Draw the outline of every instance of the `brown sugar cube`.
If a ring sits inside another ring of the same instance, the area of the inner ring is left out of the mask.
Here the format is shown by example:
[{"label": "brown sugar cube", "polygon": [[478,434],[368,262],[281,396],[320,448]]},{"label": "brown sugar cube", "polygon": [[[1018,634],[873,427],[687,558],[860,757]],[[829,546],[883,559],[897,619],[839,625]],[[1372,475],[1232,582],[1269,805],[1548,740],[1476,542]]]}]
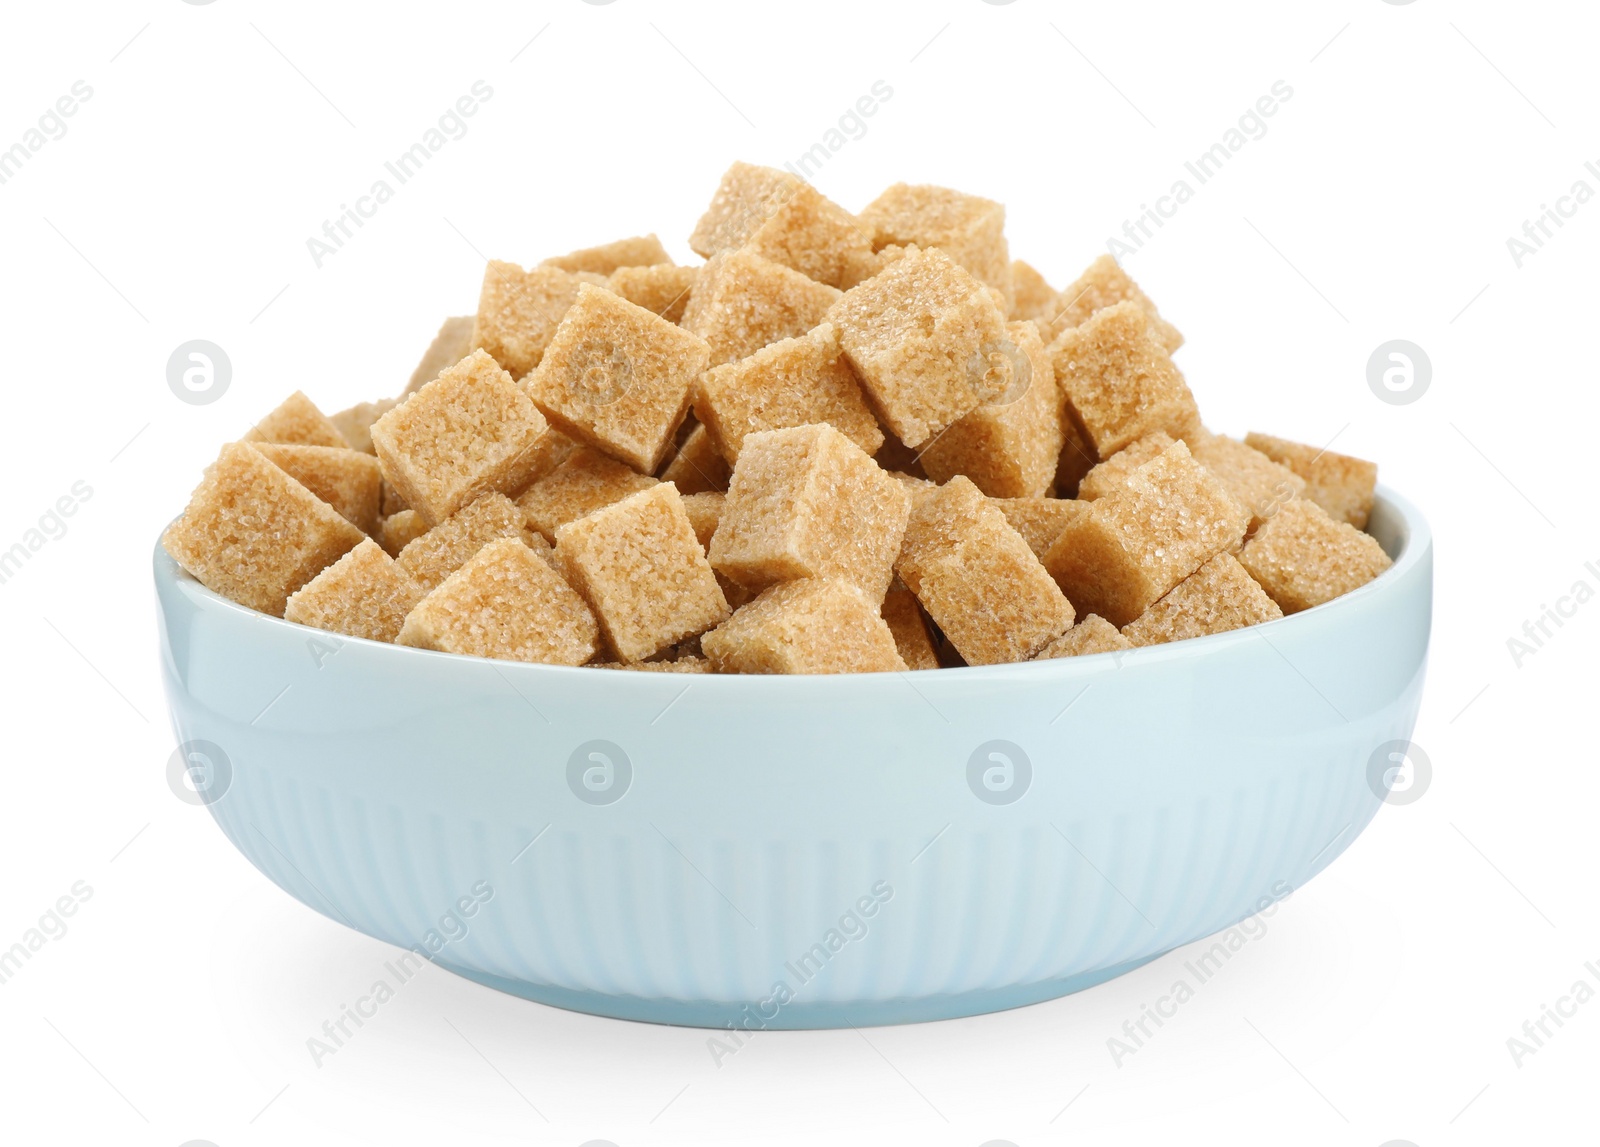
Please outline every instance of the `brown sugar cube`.
[{"label": "brown sugar cube", "polygon": [[851,289],[827,312],[845,353],[887,428],[905,445],[915,449],[983,403],[1001,399],[1013,385],[1012,364],[999,352],[1008,339],[1004,316],[978,282],[943,251],[911,251],[876,276]]},{"label": "brown sugar cube", "polygon": [[476,320],[474,315],[447,318],[418,363],[401,395],[402,399],[408,397],[427,383],[433,381],[443,371],[469,355],[473,348],[473,330]]},{"label": "brown sugar cube", "polygon": [[587,272],[608,275],[623,267],[637,267],[673,263],[656,234],[626,238],[598,246],[574,251],[566,255],[544,259],[541,265],[554,267],[569,272]]},{"label": "brown sugar cube", "polygon": [[898,481],[885,474],[855,443],[830,425],[822,424],[753,433],[745,438],[709,553],[713,568],[751,589],[802,577],[837,578],[855,583],[875,606],[884,599],[910,510],[911,498]]},{"label": "brown sugar cube", "polygon": [[935,669],[939,667],[938,657],[933,645],[924,613],[915,595],[902,585],[894,585],[886,595],[880,612],[892,635],[898,652],[908,668],[912,670]]},{"label": "brown sugar cube", "polygon": [[721,456],[736,463],[743,440],[748,433],[826,422],[839,430],[871,456],[884,444],[884,436],[864,397],[853,369],[843,357],[834,326],[825,322],[805,334],[773,343],[738,361],[711,368],[696,383],[693,400],[696,417],[709,432]]},{"label": "brown sugar cube", "polygon": [[824,197],[806,181],[782,170],[735,162],[724,175],[710,206],[697,224],[689,240],[691,248],[708,259],[725,250],[744,248],[756,255],[795,270],[820,283],[845,289],[876,272],[871,232],[846,210]]},{"label": "brown sugar cube", "polygon": [[720,572],[716,572],[716,579],[731,609],[737,609],[757,597],[757,592],[747,588],[733,581]]},{"label": "brown sugar cube", "polygon": [[711,491],[721,492],[726,490],[731,473],[729,464],[719,451],[706,427],[701,423],[694,427],[677,448],[676,452],[660,473],[661,480],[673,482],[684,495]]},{"label": "brown sugar cube", "polygon": [[713,669],[708,661],[700,657],[686,657],[671,661],[654,661],[633,663],[617,662],[593,662],[590,667],[611,670],[635,670],[651,672],[678,673],[712,673]]},{"label": "brown sugar cube", "polygon": [[1304,493],[1307,481],[1293,471],[1239,440],[1220,435],[1206,435],[1191,445],[1192,455],[1215,476],[1252,515],[1248,532],[1252,533],[1287,501]]},{"label": "brown sugar cube", "polygon": [[349,448],[349,444],[334,425],[306,395],[296,390],[277,407],[257,422],[243,437],[242,441]]},{"label": "brown sugar cube", "polygon": [[370,427],[378,418],[398,404],[399,399],[387,399],[375,402],[363,402],[328,416],[330,422],[352,449],[371,455],[375,453],[370,439]]},{"label": "brown sugar cube", "polygon": [[488,353],[478,350],[445,371],[373,425],[372,437],[383,472],[409,506],[435,525],[481,495],[492,491],[513,494],[524,488],[541,461],[540,441],[550,430],[542,414]]},{"label": "brown sugar cube", "polygon": [[550,565],[519,539],[503,538],[488,544],[430,593],[408,614],[396,640],[398,644],[457,654],[574,666],[588,662],[598,651],[598,626],[584,601]]},{"label": "brown sugar cube", "polygon": [[1077,608],[1100,615],[1115,625],[1126,625],[1216,553],[1238,549],[1250,516],[1211,474],[1194,461],[1181,440],[1128,476],[1123,488],[1089,503],[1089,510],[1069,524],[1044,558],[1044,564]]},{"label": "brown sugar cube", "polygon": [[547,540],[553,542],[556,531],[560,526],[657,484],[657,479],[636,472],[626,465],[587,447],[578,447],[548,475],[528,488],[516,501],[529,524]]},{"label": "brown sugar cube", "polygon": [[1123,628],[1123,635],[1135,646],[1153,645],[1229,631],[1282,617],[1283,612],[1231,554],[1221,553],[1212,558],[1147,609],[1142,615]]},{"label": "brown sugar cube", "polygon": [[392,643],[402,627],[405,617],[427,592],[373,541],[367,538],[289,597],[283,616],[289,621],[352,637]]},{"label": "brown sugar cube", "polygon": [[1343,521],[1337,520],[1308,498],[1297,498],[1286,503],[1256,531],[1239,555],[1240,564],[1286,614],[1292,614],[1333,599],[1362,586],[1388,568],[1392,562],[1374,538]]},{"label": "brown sugar cube", "polygon": [[1246,435],[1245,443],[1296,474],[1305,480],[1304,496],[1320,506],[1336,519],[1344,521],[1358,530],[1365,530],[1374,500],[1377,470],[1376,463],[1253,432]]},{"label": "brown sugar cube", "polygon": [[1064,634],[1048,644],[1035,656],[1034,660],[1046,660],[1131,649],[1134,645],[1117,628],[1096,614],[1088,614]]},{"label": "brown sugar cube", "polygon": [[1013,292],[1009,252],[1004,235],[1005,211],[1001,203],[935,186],[898,184],[891,186],[860,213],[860,223],[872,230],[874,247],[880,249],[892,245],[912,245],[940,248],[980,281],[1000,291],[1008,310]]},{"label": "brown sugar cube", "polygon": [[704,265],[680,322],[683,328],[705,339],[711,350],[709,366],[737,361],[774,342],[803,334],[820,323],[841,293],[835,288],[809,279],[801,273],[742,248],[716,254]]},{"label": "brown sugar cube", "polygon": [[392,557],[397,557],[410,542],[428,532],[430,528],[426,520],[414,511],[408,509],[399,511],[384,518],[380,527],[379,539],[384,550]]},{"label": "brown sugar cube", "polygon": [[876,608],[853,584],[837,579],[807,578],[772,586],[702,638],[702,646],[716,673],[806,674],[904,671],[908,666],[898,653],[893,633]]},{"label": "brown sugar cube", "polygon": [[1096,312],[1123,302],[1132,302],[1148,315],[1152,336],[1170,355],[1183,344],[1183,336],[1173,325],[1161,318],[1155,305],[1108,253],[1095,259],[1079,278],[1061,292],[1049,320],[1049,335],[1057,336],[1066,329],[1083,324]]},{"label": "brown sugar cube", "polygon": [[608,648],[622,661],[642,661],[686,638],[702,633],[729,617],[729,609],[674,485],[663,482],[559,528],[555,533],[562,569],[597,617]]},{"label": "brown sugar cube", "polygon": [[1141,466],[1157,457],[1173,445],[1175,440],[1163,431],[1156,431],[1132,442],[1095,465],[1080,481],[1077,496],[1079,500],[1090,501],[1122,489],[1128,477]]},{"label": "brown sugar cube", "polygon": [[396,559],[399,566],[429,592],[490,542],[507,537],[517,538],[539,550],[548,550],[548,543],[529,529],[524,513],[504,495],[493,493],[476,500],[405,546]]},{"label": "brown sugar cube", "polygon": [[1052,640],[1068,630],[1074,621],[1075,609],[1018,532],[1009,525],[1004,514],[964,476],[959,476],[917,500],[895,570],[967,664],[978,665],[1028,660]]},{"label": "brown sugar cube", "polygon": [[706,366],[709,349],[701,339],[610,292],[583,284],[545,351],[541,364],[525,379],[526,391],[549,420],[568,436],[622,460],[641,472],[652,473],[660,464],[688,408],[691,384]]},{"label": "brown sugar cube", "polygon": [[1034,322],[1008,323],[1005,353],[1013,362],[1015,395],[1009,393],[994,402],[978,406],[925,445],[919,458],[928,477],[943,482],[957,474],[966,475],[987,496],[1008,498],[1039,497],[1053,484],[1063,443],[1060,416],[1060,399],[1051,363]]},{"label": "brown sugar cube", "polygon": [[1033,552],[1041,560],[1069,523],[1088,510],[1087,503],[1078,500],[1041,497],[992,499],[1005,516],[1008,522],[1023,538]]},{"label": "brown sugar cube", "polygon": [[256,443],[255,448],[266,458],[283,469],[313,493],[368,535],[375,535],[379,529],[380,514],[381,474],[376,457],[347,448]]},{"label": "brown sugar cube", "polygon": [[1133,302],[1123,302],[1096,312],[1082,324],[1063,332],[1050,348],[1058,384],[1099,458],[1106,458],[1136,439],[1162,429],[1174,438],[1189,438],[1201,429],[1195,401],[1183,377],[1162,347],[1151,335],[1146,314]]},{"label": "brown sugar cube", "polygon": [[237,603],[273,616],[282,616],[287,597],[364,539],[361,531],[252,446],[244,443],[229,443],[207,470],[182,516],[166,529],[161,541],[171,558],[206,587]]},{"label": "brown sugar cube", "polygon": [[525,270],[515,264],[491,260],[485,272],[471,343],[472,348],[485,350],[516,379],[521,379],[538,365],[565,313],[575,300],[583,280],[557,267],[539,266]]},{"label": "brown sugar cube", "polygon": [[1097,463],[1098,459],[1093,447],[1063,394],[1061,408],[1061,425],[1063,437],[1063,448],[1058,461],[1054,486],[1056,495],[1062,498],[1072,498],[1077,496],[1081,480]]},{"label": "brown sugar cube", "polygon": [[382,477],[380,487],[380,515],[386,518],[401,511],[410,509],[404,498],[394,486],[386,477]]},{"label": "brown sugar cube", "polygon": [[1056,313],[1057,293],[1038,270],[1022,260],[1012,260],[1011,267],[1013,297],[1008,317],[1014,320],[1035,320],[1041,324],[1041,332],[1049,332],[1049,321]]},{"label": "brown sugar cube", "polygon": [[725,501],[725,493],[709,491],[682,495],[682,503],[695,534],[703,549],[709,549],[711,539],[717,528]]},{"label": "brown sugar cube", "polygon": [[[579,448],[579,443],[552,427],[537,442],[525,460],[528,474],[523,483],[523,490],[550,474]],[[514,498],[520,494],[521,490],[512,492],[508,495]]]},{"label": "brown sugar cube", "polygon": [[702,269],[663,263],[646,266],[621,267],[611,273],[607,281],[608,288],[618,295],[672,323],[680,323]]}]

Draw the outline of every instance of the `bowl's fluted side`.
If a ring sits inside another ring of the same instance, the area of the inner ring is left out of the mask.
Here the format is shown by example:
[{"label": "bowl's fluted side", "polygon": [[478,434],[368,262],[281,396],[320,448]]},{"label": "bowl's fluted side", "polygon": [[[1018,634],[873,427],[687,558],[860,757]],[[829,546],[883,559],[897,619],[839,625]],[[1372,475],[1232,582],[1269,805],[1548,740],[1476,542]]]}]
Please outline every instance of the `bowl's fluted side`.
[{"label": "bowl's fluted side", "polygon": [[[1050,985],[1136,962],[1221,929],[1302,885],[1352,841],[1381,804],[1368,765],[1380,745],[1409,737],[1422,688],[1430,609],[1431,553],[1414,511],[1386,498],[1374,529],[1402,558],[1386,578],[1329,606],[1255,630],[1112,656],[989,669],[825,679],[706,678],[491,663],[334,638],[248,612],[207,594],[156,553],[166,677],[180,742],[208,741],[226,756],[231,777],[209,808],[235,845],[274,882],[329,917],[487,980],[614,1013],[721,1025],[749,1004],[776,1026],[887,1001],[946,1001]],[[980,767],[1027,758],[1033,774],[1020,799],[1002,805],[981,800],[967,778],[975,755]],[[620,800],[600,804],[568,773],[626,757],[632,776]]]}]

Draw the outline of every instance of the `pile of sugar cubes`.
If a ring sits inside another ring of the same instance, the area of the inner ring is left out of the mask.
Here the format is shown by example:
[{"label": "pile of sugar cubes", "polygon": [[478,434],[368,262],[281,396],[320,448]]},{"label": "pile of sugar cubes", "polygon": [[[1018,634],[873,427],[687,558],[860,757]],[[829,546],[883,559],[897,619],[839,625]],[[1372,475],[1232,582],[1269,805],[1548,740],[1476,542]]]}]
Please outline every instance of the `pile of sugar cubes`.
[{"label": "pile of sugar cubes", "polygon": [[839,673],[985,665],[1105,652],[1223,632],[1317,606],[1367,583],[1390,564],[1366,528],[1377,468],[1365,461],[1259,434],[1237,440],[1208,432],[1173,357],[1183,337],[1108,255],[1061,292],[1008,252],[1001,204],[938,187],[896,184],[854,216],[785,171],[737,163],[728,171],[688,241],[704,264],[676,266],[653,234],[576,252],[530,267],[490,262],[475,315],[446,320],[401,396],[326,415],[298,392],[222,451],[163,542],[177,563],[210,589],[250,609],[339,634],[459,654],[557,664],[674,672]]}]

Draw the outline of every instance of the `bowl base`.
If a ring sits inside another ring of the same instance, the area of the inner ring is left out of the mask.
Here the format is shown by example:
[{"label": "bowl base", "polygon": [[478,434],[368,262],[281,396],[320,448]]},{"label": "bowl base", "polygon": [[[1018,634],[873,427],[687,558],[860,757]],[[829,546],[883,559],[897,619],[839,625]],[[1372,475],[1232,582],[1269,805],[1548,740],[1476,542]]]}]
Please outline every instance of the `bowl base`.
[{"label": "bowl base", "polygon": [[751,1030],[802,1030],[878,1026],[935,1021],[987,1014],[1047,1001],[1090,988],[1137,969],[1165,952],[1084,974],[1026,984],[934,997],[842,1002],[792,1002],[782,1007],[776,1016],[763,1021],[750,1005],[715,1001],[693,1001],[610,995],[514,980],[435,961],[436,965],[461,977],[505,993],[566,1010],[617,1019],[720,1030],[736,1027]]}]

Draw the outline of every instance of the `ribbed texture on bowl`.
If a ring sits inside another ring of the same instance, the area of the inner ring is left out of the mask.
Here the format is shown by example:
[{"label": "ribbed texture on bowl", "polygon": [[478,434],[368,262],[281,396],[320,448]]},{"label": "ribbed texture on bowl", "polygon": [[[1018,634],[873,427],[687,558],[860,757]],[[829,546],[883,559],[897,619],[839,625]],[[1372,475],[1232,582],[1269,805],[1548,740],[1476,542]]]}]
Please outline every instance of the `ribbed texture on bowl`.
[{"label": "ribbed texture on bowl", "polygon": [[[458,899],[486,880],[494,893],[436,955],[450,966],[527,984],[643,1001],[694,1001],[736,1012],[783,981],[795,991],[788,1019],[798,1020],[808,1004],[940,998],[1062,980],[1149,957],[1217,931],[1309,880],[1359,834],[1379,806],[1365,779],[1365,762],[1346,758],[1300,763],[1259,785],[1105,820],[1088,817],[1006,831],[945,830],[857,839],[766,840],[742,834],[670,842],[659,832],[586,832],[480,818],[453,822],[393,802],[334,795],[328,788],[247,772],[211,810],[236,846],[274,882],[323,914],[402,947],[420,947]],[[797,958],[825,939],[826,927],[882,879],[893,891],[864,929],[808,981],[801,978]],[[1396,724],[1381,739],[1400,738],[1409,730]]]},{"label": "ribbed texture on bowl", "polygon": [[[1419,515],[1389,495],[1374,510],[1374,531],[1399,560],[1378,582],[1326,606],[1251,630],[1129,652],[1027,665],[841,678],[701,678],[497,663],[335,638],[231,606],[198,587],[157,550],[165,677],[179,741],[212,741],[230,758],[231,784],[208,808],[236,846],[272,881],[321,913],[505,991],[602,1014],[714,1026],[743,1023],[781,984],[791,999],[760,1019],[774,1028],[893,1022],[982,1012],[1071,992],[1226,927],[1304,884],[1354,841],[1382,802],[1369,777],[1378,747],[1408,738],[1420,703],[1431,609],[1431,546]],[[969,785],[969,770],[997,740],[1031,761],[1032,783],[1014,803],[991,804]],[[612,804],[591,804],[567,778],[597,738],[629,758],[632,782]]]}]

